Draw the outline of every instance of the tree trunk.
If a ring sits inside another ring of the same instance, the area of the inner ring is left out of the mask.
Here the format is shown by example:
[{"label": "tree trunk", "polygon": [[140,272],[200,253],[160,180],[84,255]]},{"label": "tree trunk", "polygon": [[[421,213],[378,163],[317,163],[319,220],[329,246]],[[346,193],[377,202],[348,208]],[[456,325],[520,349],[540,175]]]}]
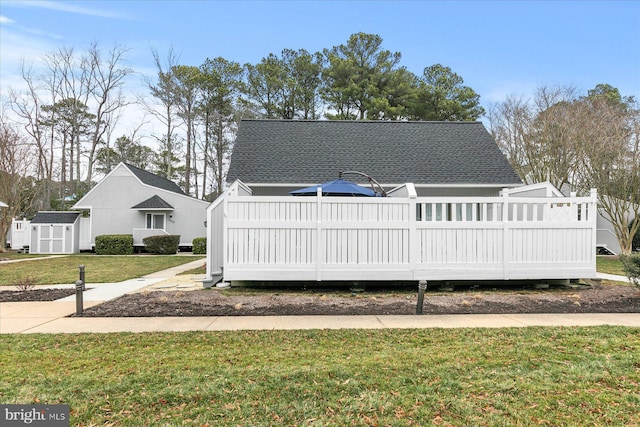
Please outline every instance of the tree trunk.
[{"label": "tree trunk", "polygon": [[210,134],[209,130],[210,124],[210,113],[207,111],[205,114],[205,125],[204,123],[205,132],[204,159],[203,172],[202,199],[206,201],[206,195],[207,173],[208,167],[210,160],[210,156],[209,152],[210,148]]},{"label": "tree trunk", "polygon": [[191,156],[192,134],[192,126],[191,121],[190,112],[187,112],[187,131],[185,167],[185,182],[184,186],[186,195],[190,195],[191,163]]},{"label": "tree trunk", "polygon": [[223,185],[223,169],[224,147],[224,140],[223,123],[222,119],[218,119],[218,130],[217,128],[218,137],[216,151],[217,162],[216,191],[215,197],[222,193]]}]

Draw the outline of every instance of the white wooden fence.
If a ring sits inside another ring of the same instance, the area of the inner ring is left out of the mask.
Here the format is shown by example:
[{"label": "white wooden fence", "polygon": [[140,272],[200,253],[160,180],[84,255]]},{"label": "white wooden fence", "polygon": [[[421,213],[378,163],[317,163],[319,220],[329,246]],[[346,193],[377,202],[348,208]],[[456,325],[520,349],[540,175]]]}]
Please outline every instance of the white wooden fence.
[{"label": "white wooden fence", "polygon": [[9,235],[9,240],[11,244],[11,249],[17,250],[21,250],[26,246],[30,245],[31,234],[30,221],[25,220],[20,220],[13,218],[11,228]]},{"label": "white wooden fence", "polygon": [[208,208],[208,254],[207,273],[210,277],[222,273],[225,281],[246,280],[274,281],[343,280],[484,280],[589,278],[595,277],[596,196],[594,191],[589,197],[547,198],[509,197],[507,192],[499,198],[422,198],[410,190],[406,196],[383,198],[328,197],[286,197],[250,196],[250,189],[237,181]]}]

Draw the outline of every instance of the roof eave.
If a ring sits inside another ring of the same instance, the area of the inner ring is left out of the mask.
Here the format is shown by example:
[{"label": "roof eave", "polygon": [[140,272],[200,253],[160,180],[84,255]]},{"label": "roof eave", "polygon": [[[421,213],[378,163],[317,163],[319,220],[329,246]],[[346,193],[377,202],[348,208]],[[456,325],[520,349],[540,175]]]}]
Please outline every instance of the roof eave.
[{"label": "roof eave", "polygon": [[[473,183],[443,183],[421,184],[413,183],[416,188],[460,188],[464,187],[485,188],[505,188],[518,187],[524,185],[523,183],[485,183],[481,184]],[[319,183],[250,183],[243,183],[249,187],[306,187],[315,185],[319,185]],[[380,183],[384,187],[396,187],[407,183]],[[368,183],[362,183],[362,185],[368,186]]]}]

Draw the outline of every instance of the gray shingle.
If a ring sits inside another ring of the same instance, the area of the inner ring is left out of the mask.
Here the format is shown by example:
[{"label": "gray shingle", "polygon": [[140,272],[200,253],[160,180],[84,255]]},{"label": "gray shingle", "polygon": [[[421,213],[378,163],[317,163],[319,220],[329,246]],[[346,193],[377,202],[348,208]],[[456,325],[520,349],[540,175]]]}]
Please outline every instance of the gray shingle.
[{"label": "gray shingle", "polygon": [[151,186],[184,195],[185,194],[178,185],[171,181],[157,175],[131,165],[126,163],[124,163],[127,168],[141,181],[146,184]]},{"label": "gray shingle", "polygon": [[75,222],[78,217],[81,213],[79,212],[58,212],[42,211],[37,213],[31,221],[32,224],[71,224]]},{"label": "gray shingle", "polygon": [[144,201],[139,203],[130,209],[147,210],[151,210],[155,209],[160,210],[171,210],[175,209],[168,203],[157,195],[155,195],[150,198]]},{"label": "gray shingle", "polygon": [[[518,185],[521,181],[484,127],[481,122],[414,122],[243,120],[240,125],[234,148],[227,180],[231,182],[238,178],[246,183],[288,183],[292,184],[319,183],[338,178],[338,172],[345,170],[357,170],[368,174],[383,184],[401,184],[409,181],[418,184],[485,184]],[[351,175],[345,178],[353,180]]]}]

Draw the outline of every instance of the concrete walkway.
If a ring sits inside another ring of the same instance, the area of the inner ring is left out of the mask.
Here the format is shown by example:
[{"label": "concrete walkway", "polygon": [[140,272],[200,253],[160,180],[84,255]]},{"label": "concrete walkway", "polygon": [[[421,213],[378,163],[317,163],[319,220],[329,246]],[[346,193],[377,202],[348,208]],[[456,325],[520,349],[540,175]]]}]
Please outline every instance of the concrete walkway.
[{"label": "concrete walkway", "polygon": [[[640,327],[640,313],[582,314],[535,314],[443,315],[397,316],[256,316],[192,317],[98,318],[66,317],[76,312],[75,295],[52,302],[28,302],[0,303],[0,333],[84,333],[216,331],[255,330],[332,329],[448,328],[489,328],[543,326],[586,326],[609,325]],[[203,261],[198,260],[139,278],[118,283],[88,284],[83,296],[85,309],[125,294],[138,291],[168,281],[178,273],[201,266]],[[627,277],[606,275],[608,280],[627,281]]]},{"label": "concrete walkway", "polygon": [[[489,328],[543,326],[586,326],[609,325],[640,327],[640,313],[608,314],[563,314],[559,315],[539,314],[484,315],[392,316],[270,316],[212,317],[160,317],[138,318],[87,318],[57,317],[26,318],[18,317],[29,313],[16,311],[8,320],[6,327],[0,327],[0,333],[100,333],[123,332],[169,332],[202,331],[276,330],[317,329],[388,329],[463,328]],[[55,302],[51,305],[59,304],[58,313],[63,316],[74,310],[73,303]]]},{"label": "concrete walkway", "polygon": [[604,273],[597,272],[596,275],[596,279],[601,279],[613,281],[624,282],[630,283],[630,281],[628,277],[620,275],[616,275]]}]

